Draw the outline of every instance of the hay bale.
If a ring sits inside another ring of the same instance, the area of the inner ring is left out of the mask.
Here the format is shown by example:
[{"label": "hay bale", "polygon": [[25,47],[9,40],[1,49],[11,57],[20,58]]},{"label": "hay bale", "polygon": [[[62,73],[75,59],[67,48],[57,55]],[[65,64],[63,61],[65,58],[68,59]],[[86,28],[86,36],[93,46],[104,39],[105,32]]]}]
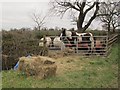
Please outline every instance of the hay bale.
[{"label": "hay bale", "polygon": [[57,67],[54,60],[51,58],[40,56],[35,56],[37,57],[33,56],[35,57],[29,57],[31,58],[25,57],[23,57],[19,58],[19,65],[18,70],[25,73],[27,76],[33,76],[33,75],[37,76],[41,79],[44,79],[51,76],[55,76]]}]

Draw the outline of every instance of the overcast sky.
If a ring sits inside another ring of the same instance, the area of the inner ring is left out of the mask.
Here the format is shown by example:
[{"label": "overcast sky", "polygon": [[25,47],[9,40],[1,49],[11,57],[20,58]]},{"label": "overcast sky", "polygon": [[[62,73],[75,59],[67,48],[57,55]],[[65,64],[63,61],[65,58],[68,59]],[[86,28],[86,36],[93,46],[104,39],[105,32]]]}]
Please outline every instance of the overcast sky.
[{"label": "overcast sky", "polygon": [[[5,29],[9,30],[11,28],[21,28],[23,27],[32,28],[36,25],[35,24],[31,18],[31,13],[34,12],[38,13],[42,13],[43,16],[48,13],[50,6],[48,4],[50,0],[44,0],[44,2],[40,0],[39,1],[37,0],[32,0],[34,1],[31,0],[27,1],[29,0],[19,1],[11,0],[11,2],[8,2],[8,0],[5,0],[1,2],[0,5],[1,12],[0,13],[0,17],[2,16],[1,20],[0,18],[0,23],[2,23],[2,28]],[[71,21],[68,15],[66,15],[61,19],[60,17],[54,16],[48,16],[45,21],[46,22],[44,26],[44,27],[53,28],[58,27],[62,28],[63,27],[68,29],[73,28],[77,29],[76,28],[76,25],[72,25]],[[101,29],[101,27],[100,22],[98,22],[94,21],[91,25],[90,28],[97,29]]]}]

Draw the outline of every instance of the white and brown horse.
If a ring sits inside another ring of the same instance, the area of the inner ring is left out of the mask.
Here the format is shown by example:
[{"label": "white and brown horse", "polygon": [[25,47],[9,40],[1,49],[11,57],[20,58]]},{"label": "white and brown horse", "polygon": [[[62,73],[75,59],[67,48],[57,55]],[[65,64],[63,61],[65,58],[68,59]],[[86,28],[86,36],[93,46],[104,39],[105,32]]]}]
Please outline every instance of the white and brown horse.
[{"label": "white and brown horse", "polygon": [[93,49],[94,47],[94,39],[92,33],[79,33],[65,30],[64,28],[60,36],[60,38],[65,44],[68,43],[66,44],[70,44],[71,47],[76,47],[77,43],[78,45],[78,47],[86,47],[88,50],[88,48]]},{"label": "white and brown horse", "polygon": [[76,35],[77,37],[76,32],[66,31],[68,30],[63,29],[63,30],[60,35],[60,40],[62,40],[65,44],[67,47],[75,47],[76,45],[77,38]]}]

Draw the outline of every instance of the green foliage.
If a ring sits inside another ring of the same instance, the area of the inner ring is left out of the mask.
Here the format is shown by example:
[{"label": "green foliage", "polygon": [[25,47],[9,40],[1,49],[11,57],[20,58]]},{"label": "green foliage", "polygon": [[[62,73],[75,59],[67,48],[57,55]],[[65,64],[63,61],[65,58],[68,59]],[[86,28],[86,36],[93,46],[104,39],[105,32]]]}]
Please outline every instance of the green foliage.
[{"label": "green foliage", "polygon": [[116,43],[112,46],[110,54],[107,59],[112,63],[114,63],[118,64],[119,60],[119,49],[120,43]]}]

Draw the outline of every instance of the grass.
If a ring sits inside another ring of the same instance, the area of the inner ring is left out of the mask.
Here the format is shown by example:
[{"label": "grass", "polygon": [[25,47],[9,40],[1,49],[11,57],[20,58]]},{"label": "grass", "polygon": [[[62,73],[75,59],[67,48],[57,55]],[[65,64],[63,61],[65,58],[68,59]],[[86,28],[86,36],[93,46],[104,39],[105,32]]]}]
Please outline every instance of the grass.
[{"label": "grass", "polygon": [[2,73],[0,71],[0,89],[2,89]]},{"label": "grass", "polygon": [[111,54],[107,57],[97,57],[99,56],[93,57],[89,57],[71,56],[64,57],[58,58],[56,60],[57,66],[58,64],[57,74],[55,77],[51,77],[44,80],[40,80],[34,77],[27,77],[18,72],[13,70],[7,71],[2,71],[2,87],[5,88],[13,88],[11,87],[18,88],[117,88],[118,86],[118,53],[118,46],[120,45],[115,44],[112,49],[111,52]]}]

